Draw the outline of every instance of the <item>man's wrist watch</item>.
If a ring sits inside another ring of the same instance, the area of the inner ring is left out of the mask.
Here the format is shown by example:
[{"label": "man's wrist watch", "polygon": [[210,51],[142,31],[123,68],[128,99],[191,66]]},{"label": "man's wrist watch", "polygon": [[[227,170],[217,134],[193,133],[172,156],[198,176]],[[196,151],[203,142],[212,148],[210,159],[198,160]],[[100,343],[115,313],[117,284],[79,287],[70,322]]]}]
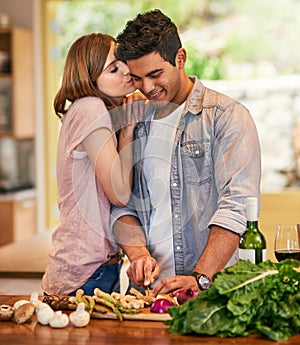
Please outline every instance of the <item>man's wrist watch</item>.
[{"label": "man's wrist watch", "polygon": [[204,290],[208,289],[211,285],[212,283],[211,279],[204,274],[196,272],[193,272],[192,275],[195,278],[199,289],[203,291]]}]

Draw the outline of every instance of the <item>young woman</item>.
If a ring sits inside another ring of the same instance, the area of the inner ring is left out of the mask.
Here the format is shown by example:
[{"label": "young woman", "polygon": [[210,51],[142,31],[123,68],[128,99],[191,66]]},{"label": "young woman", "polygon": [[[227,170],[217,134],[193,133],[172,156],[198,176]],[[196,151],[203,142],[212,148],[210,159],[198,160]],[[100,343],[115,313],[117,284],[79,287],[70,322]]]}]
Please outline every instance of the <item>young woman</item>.
[{"label": "young woman", "polygon": [[[57,115],[61,120],[61,126],[58,146],[57,161],[58,200],[61,222],[52,235],[53,249],[49,256],[47,268],[42,280],[41,286],[45,294],[74,295],[77,289],[82,288],[87,295],[93,295],[93,291],[97,287],[107,292],[118,291],[119,283],[120,257],[117,246],[109,230],[110,205],[124,206],[128,201],[131,191],[132,178],[131,174],[132,158],[131,143],[135,124],[143,114],[141,110],[141,102],[132,102],[138,98],[127,65],[115,59],[115,41],[111,36],[99,33],[82,36],[73,43],[67,55],[61,86],[54,100],[54,108]],[[118,130],[118,144],[115,134]],[[123,98],[130,93],[130,98]]]}]

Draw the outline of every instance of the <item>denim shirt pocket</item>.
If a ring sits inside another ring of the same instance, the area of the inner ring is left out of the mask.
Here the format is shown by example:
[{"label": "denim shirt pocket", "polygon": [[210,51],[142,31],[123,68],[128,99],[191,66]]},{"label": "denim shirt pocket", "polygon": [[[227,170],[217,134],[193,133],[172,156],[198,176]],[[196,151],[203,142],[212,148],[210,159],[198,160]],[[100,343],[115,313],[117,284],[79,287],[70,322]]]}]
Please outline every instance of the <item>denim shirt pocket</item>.
[{"label": "denim shirt pocket", "polygon": [[183,174],[186,184],[199,185],[204,184],[210,181],[212,176],[212,172],[210,144],[208,141],[187,141],[181,144],[181,153],[183,170]]}]

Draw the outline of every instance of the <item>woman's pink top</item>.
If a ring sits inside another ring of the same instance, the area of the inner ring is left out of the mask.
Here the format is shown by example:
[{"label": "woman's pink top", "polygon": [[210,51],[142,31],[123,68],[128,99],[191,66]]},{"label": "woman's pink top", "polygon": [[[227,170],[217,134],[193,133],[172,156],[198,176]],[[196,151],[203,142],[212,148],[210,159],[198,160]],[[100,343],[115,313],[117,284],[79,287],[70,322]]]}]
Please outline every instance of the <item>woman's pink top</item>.
[{"label": "woman's pink top", "polygon": [[84,284],[87,280],[101,264],[109,260],[112,255],[116,254],[118,248],[109,229],[110,203],[97,178],[93,167],[86,152],[73,151],[90,133],[99,128],[108,128],[112,133],[116,142],[109,113],[101,99],[94,97],[85,97],[74,102],[63,117],[58,146],[57,159],[58,202],[60,214],[60,224],[55,230],[52,237],[53,249],[49,256],[47,268],[42,280],[41,287],[48,294],[67,294],[77,289]]}]

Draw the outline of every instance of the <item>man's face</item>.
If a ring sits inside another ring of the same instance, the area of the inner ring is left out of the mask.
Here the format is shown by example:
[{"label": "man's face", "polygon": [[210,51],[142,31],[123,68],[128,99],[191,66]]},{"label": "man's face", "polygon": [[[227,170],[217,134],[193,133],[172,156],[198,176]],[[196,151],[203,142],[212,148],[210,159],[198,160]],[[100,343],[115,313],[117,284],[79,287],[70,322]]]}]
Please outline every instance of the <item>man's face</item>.
[{"label": "man's face", "polygon": [[154,52],[137,59],[127,61],[131,76],[132,76],[136,87],[138,89],[152,102],[155,107],[160,107],[167,103],[172,102],[172,103],[181,104],[182,100],[179,99],[181,86],[179,69],[171,64],[160,56],[159,53]]}]

